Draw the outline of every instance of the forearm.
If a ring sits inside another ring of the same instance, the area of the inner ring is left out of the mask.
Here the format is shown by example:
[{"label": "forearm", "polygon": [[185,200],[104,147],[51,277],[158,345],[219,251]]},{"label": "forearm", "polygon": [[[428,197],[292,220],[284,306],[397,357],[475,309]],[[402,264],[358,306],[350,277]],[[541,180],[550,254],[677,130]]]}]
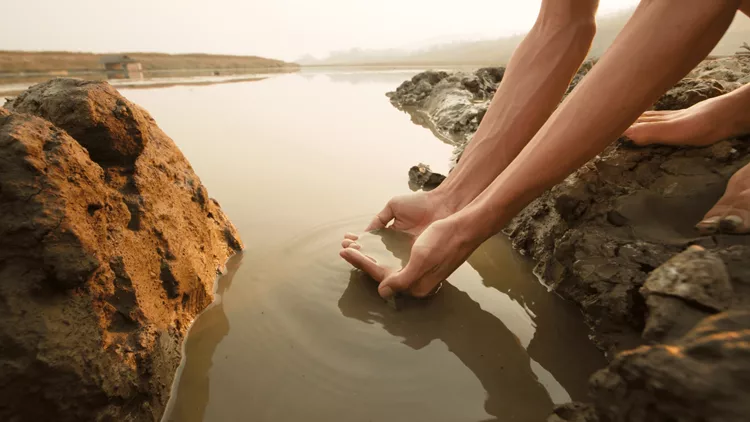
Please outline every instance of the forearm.
[{"label": "forearm", "polygon": [[474,235],[488,237],[500,231],[514,215],[545,190],[558,183],[601,151],[614,140],[647,108],[664,92],[676,83],[710,52],[730,24],[739,1],[666,0],[652,1],[644,0],[615,43],[577,88],[555,112],[518,156],[492,184],[457,216],[477,231]]},{"label": "forearm", "polygon": [[471,142],[467,147],[460,161],[436,193],[443,194],[452,200],[454,209],[461,209],[483,191],[512,161],[539,129],[558,105],[572,78],[589,51],[595,30],[594,16],[597,2],[589,0],[577,3],[574,10],[563,1],[555,4],[545,4],[535,25],[512,56],[503,79],[485,116]]}]

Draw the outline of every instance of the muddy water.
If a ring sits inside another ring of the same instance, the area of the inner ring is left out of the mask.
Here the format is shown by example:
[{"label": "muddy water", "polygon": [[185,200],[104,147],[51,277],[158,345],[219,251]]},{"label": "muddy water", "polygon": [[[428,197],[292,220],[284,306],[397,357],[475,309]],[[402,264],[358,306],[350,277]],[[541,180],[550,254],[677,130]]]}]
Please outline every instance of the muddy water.
[{"label": "muddy water", "polygon": [[604,362],[590,342],[578,312],[542,287],[531,274],[530,264],[512,252],[506,240],[499,236],[483,245],[430,302],[410,302],[397,311],[378,298],[374,282],[355,272],[337,256],[342,233],[361,230],[372,215],[393,195],[408,193],[406,169],[420,161],[431,163],[436,170],[445,171],[452,150],[391,106],[383,94],[411,75],[407,72],[379,73],[289,74],[250,83],[124,91],[125,96],[146,107],[186,154],[212,195],[218,199],[243,236],[248,250],[228,263],[229,274],[218,281],[216,302],[197,319],[186,342],[184,355],[165,421],[543,421],[554,404],[585,397],[587,376]]}]

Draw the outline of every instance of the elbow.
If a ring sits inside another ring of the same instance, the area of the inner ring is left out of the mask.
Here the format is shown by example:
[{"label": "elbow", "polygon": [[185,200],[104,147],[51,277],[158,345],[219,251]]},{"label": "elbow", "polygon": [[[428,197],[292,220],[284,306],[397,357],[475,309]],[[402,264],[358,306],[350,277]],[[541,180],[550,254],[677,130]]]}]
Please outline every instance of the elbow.
[{"label": "elbow", "polygon": [[597,27],[595,19],[592,19],[581,22],[575,23],[576,31],[576,41],[589,47],[590,47],[593,41],[597,31]]},{"label": "elbow", "polygon": [[529,35],[533,35],[534,38],[549,45],[557,45],[572,53],[580,51],[587,54],[593,42],[597,29],[596,21],[593,16],[557,20],[553,22],[540,22],[534,27]]},{"label": "elbow", "polygon": [[593,19],[582,22],[576,23],[576,34],[577,41],[590,46],[592,43],[596,34],[597,28],[596,21]]}]

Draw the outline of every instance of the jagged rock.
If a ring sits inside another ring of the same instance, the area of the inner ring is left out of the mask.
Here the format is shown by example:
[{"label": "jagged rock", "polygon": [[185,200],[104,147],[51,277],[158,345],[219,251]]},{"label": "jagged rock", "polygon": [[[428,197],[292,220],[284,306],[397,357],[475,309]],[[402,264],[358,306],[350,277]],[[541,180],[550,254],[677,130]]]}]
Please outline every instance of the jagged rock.
[{"label": "jagged rock", "polygon": [[446,177],[438,173],[435,173],[430,170],[430,166],[422,163],[421,163],[416,166],[411,167],[409,171],[409,186],[415,191],[420,189],[429,190],[433,189],[441,184]]},{"label": "jagged rock", "polygon": [[181,343],[192,320],[211,302],[217,269],[243,246],[235,229],[215,201],[211,198],[174,142],[161,131],[146,111],[128,101],[107,83],[58,79],[34,86],[0,110],[0,248],[0,419],[14,421],[159,420],[166,404],[174,374],[180,360]]},{"label": "jagged rock", "polygon": [[672,422],[676,421],[739,422],[747,421],[750,414],[750,401],[746,399],[750,386],[750,312],[744,311],[726,312],[704,320],[688,334],[674,343],[640,347],[634,350],[619,354],[608,368],[597,373],[592,378],[593,396],[600,422]]},{"label": "jagged rock", "polygon": [[505,69],[501,68],[482,68],[473,73],[456,72],[452,73],[428,71],[419,74],[405,82],[394,91],[387,94],[395,106],[410,113],[415,123],[424,125],[434,131],[437,136],[458,146],[464,145],[468,140],[467,136],[476,131],[487,110],[490,101],[503,77]]},{"label": "jagged rock", "polygon": [[651,295],[671,296],[679,298],[700,308],[718,312],[728,309],[732,302],[733,292],[729,277],[724,264],[720,258],[702,248],[694,246],[672,258],[651,273],[640,291],[647,298]]},{"label": "jagged rock", "polygon": [[656,110],[676,110],[686,108],[710,98],[717,97],[726,93],[729,91],[719,81],[712,79],[705,80],[703,79],[682,79],[676,86],[663,96],[656,102],[653,108]]}]

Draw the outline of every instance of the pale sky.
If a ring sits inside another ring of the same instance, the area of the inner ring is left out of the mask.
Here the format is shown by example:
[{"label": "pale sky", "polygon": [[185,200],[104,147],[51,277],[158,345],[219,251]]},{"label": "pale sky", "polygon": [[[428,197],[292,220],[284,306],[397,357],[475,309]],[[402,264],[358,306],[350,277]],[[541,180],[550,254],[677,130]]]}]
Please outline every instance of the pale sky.
[{"label": "pale sky", "polygon": [[[493,38],[527,31],[534,21],[542,0],[264,0],[0,0],[0,50],[58,50],[100,52],[132,51],[181,53],[196,52],[253,55],[292,60],[307,54],[324,56],[329,52],[357,47],[365,49],[410,47],[457,39]],[[600,0],[600,13],[607,13],[637,5],[638,0]]]}]

